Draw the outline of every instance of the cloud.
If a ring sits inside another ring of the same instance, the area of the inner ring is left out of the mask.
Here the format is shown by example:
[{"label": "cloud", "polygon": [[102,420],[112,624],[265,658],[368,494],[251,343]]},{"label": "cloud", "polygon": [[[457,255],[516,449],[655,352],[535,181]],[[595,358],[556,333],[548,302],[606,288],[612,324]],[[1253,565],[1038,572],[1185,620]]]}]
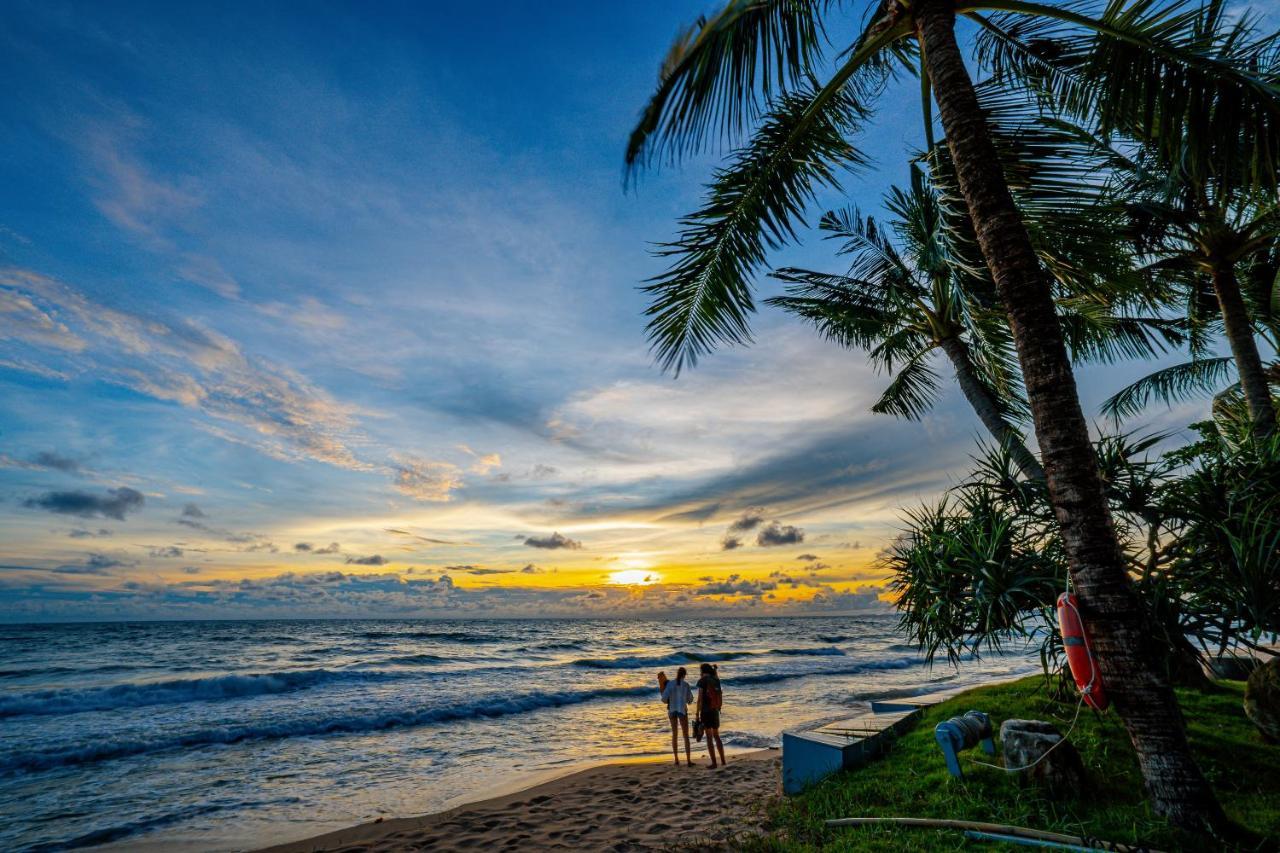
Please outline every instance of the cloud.
[{"label": "cloud", "polygon": [[335,554],[340,552],[340,545],[336,542],[332,542],[328,545],[324,546],[316,546],[311,543],[301,542],[293,545],[295,552],[306,553],[310,553],[322,555]]},{"label": "cloud", "polygon": [[90,553],[82,563],[60,565],[50,571],[59,574],[92,575],[102,575],[107,573],[110,568],[136,565],[99,553]]},{"label": "cloud", "polygon": [[803,542],[805,535],[803,530],[797,527],[788,525],[781,525],[775,521],[770,523],[760,531],[757,537],[757,544],[763,547],[768,547],[799,544]]},{"label": "cloud", "polygon": [[759,508],[749,508],[738,518],[729,525],[728,533],[739,533],[751,531],[757,527],[765,521],[763,510]]},{"label": "cloud", "polygon": [[808,553],[798,555],[795,560],[810,562],[816,561],[820,558],[817,555]]},{"label": "cloud", "polygon": [[68,473],[78,473],[82,467],[78,460],[57,453],[53,451],[43,451],[34,455],[31,460],[33,464],[40,467],[62,471]]},{"label": "cloud", "polygon": [[414,539],[424,544],[443,545],[448,545],[457,544],[454,541],[422,536],[400,528],[385,528],[385,532]]},{"label": "cloud", "polygon": [[67,534],[70,538],[79,539],[108,537],[112,535],[112,531],[105,528],[100,528],[95,531],[84,529],[73,529]]},{"label": "cloud", "polygon": [[[0,306],[0,338],[11,337],[74,354],[79,365],[102,380],[203,413],[208,420],[197,425],[205,432],[285,461],[313,460],[352,470],[371,470],[379,467],[357,458],[352,448],[360,441],[351,410],[290,369],[244,353],[235,341],[188,318],[166,319],[160,311],[139,315],[100,304],[59,281],[29,270],[0,269],[0,294],[7,299]],[[22,329],[41,325],[24,306],[32,305],[44,315],[60,317],[57,335],[51,331],[38,340]]]},{"label": "cloud", "polygon": [[726,580],[707,583],[694,589],[692,594],[700,596],[748,596],[757,597],[777,588],[777,583],[770,580],[750,580],[741,578],[739,574],[732,574]]},{"label": "cloud", "polygon": [[176,546],[164,546],[162,547],[154,547],[149,550],[149,555],[154,558],[181,558],[184,554],[184,550]]},{"label": "cloud", "polygon": [[184,505],[180,515],[184,518],[205,518],[206,514],[201,510],[199,506],[194,503],[188,503]]},{"label": "cloud", "polygon": [[444,570],[478,576],[514,573],[517,570],[511,569],[489,568],[470,565],[455,565],[451,566],[446,566]]},{"label": "cloud", "polygon": [[476,458],[469,468],[471,472],[482,475],[487,473],[491,470],[502,466],[501,454],[495,453],[480,455],[463,446],[464,450],[476,457]]},{"label": "cloud", "polygon": [[181,570],[183,573],[191,575],[200,574],[202,570],[196,566],[184,566]]},{"label": "cloud", "polygon": [[524,539],[524,544],[529,547],[552,550],[557,549],[582,549],[582,543],[564,536],[557,531],[549,536],[538,537],[531,536]]},{"label": "cloud", "polygon": [[83,491],[54,491],[25,501],[24,506],[42,509],[55,513],[89,518],[99,516],[124,521],[127,515],[142,508],[145,502],[143,494],[129,487],[119,487],[101,495]]},{"label": "cloud", "polygon": [[377,566],[386,565],[389,561],[380,555],[372,555],[364,557],[349,557],[345,560],[346,564],[356,565]]},{"label": "cloud", "polygon": [[449,463],[432,461],[411,457],[402,457],[393,464],[393,485],[396,490],[416,500],[426,502],[449,502],[452,498],[452,492],[463,485],[457,467]]},{"label": "cloud", "polygon": [[531,563],[524,566],[520,571],[521,573],[528,574],[541,574],[545,571]]},{"label": "cloud", "polygon": [[726,551],[730,550],[734,550],[742,546],[742,542],[740,538],[727,535],[721,540],[721,548]]}]

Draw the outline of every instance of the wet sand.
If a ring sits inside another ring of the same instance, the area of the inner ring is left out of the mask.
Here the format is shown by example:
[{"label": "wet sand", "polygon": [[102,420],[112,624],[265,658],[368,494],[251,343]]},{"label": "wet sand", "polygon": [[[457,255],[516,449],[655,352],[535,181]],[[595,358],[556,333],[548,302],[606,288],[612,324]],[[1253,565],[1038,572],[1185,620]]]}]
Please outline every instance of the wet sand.
[{"label": "wet sand", "polygon": [[705,757],[690,767],[658,762],[611,764],[587,769],[511,794],[469,804],[427,816],[377,821],[266,849],[263,853],[341,853],[437,850],[571,850],[648,851],[687,845],[733,846],[734,839],[761,832],[769,802],[781,794],[780,752],[774,749],[730,755],[728,766],[710,771]]}]

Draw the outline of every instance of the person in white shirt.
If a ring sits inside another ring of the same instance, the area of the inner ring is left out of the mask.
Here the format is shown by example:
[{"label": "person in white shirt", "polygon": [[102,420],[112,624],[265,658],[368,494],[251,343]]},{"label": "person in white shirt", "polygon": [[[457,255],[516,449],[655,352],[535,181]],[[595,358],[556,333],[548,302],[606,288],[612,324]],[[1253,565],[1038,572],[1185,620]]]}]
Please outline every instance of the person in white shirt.
[{"label": "person in white shirt", "polygon": [[664,673],[659,673],[659,678],[662,702],[666,703],[672,734],[672,747],[676,766],[680,765],[678,745],[678,735],[682,730],[686,755],[686,765],[692,766],[689,734],[688,707],[693,700],[692,690],[686,680],[687,672],[685,668],[680,667],[674,680],[667,680]]}]

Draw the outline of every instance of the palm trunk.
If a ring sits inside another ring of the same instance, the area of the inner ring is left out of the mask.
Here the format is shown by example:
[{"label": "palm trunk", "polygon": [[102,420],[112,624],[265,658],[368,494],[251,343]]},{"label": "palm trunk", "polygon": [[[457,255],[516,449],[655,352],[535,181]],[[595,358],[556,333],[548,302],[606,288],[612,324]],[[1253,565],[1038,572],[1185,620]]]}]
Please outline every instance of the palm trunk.
[{"label": "palm trunk", "polygon": [[1276,428],[1276,412],[1272,402],[1266,371],[1263,367],[1250,320],[1236,277],[1233,264],[1229,261],[1212,261],[1212,280],[1224,321],[1224,327],[1232,352],[1255,434],[1261,437],[1269,436]]},{"label": "palm trunk", "polygon": [[1041,466],[1027,447],[1021,435],[1007,423],[1001,414],[998,401],[987,386],[980,381],[974,369],[967,345],[959,337],[950,337],[938,343],[952,363],[961,391],[983,424],[1001,446],[1006,448],[1021,472],[1029,479],[1044,481],[1046,477]]},{"label": "palm trunk", "polygon": [[1161,666],[1118,544],[1051,293],[1007,185],[969,74],[955,39],[953,0],[918,0],[911,6],[946,138],[981,249],[1007,311],[1025,381],[1051,500],[1103,680],[1129,734],[1155,810],[1176,825],[1195,830],[1216,830],[1226,825],[1222,811],[1191,754],[1181,713]]}]

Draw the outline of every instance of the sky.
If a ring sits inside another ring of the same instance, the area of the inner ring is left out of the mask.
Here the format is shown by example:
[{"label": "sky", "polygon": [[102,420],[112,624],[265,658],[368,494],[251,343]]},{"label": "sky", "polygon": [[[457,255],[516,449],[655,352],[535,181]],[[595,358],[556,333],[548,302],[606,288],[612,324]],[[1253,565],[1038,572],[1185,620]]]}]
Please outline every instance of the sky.
[{"label": "sky", "polygon": [[[867,411],[888,380],[851,353],[767,308],[754,318],[755,344],[716,353],[676,379],[656,368],[646,347],[640,282],[664,269],[652,250],[696,204],[716,158],[711,152],[623,187],[622,149],[673,36],[708,8],[699,3],[167,4],[41,2],[7,4],[0,26],[0,430],[0,621],[178,618],[553,616],[826,613],[886,608],[876,556],[898,530],[902,509],[933,498],[965,474],[981,426],[952,389],[921,422],[903,422]],[[922,137],[917,89],[891,91],[862,146],[876,164],[814,207],[855,204],[872,211]],[[1082,396],[1092,418],[1101,400],[1151,367],[1141,364],[1082,370]],[[808,232],[802,244],[770,260],[833,269],[833,249]],[[1176,429],[1201,411],[1153,412],[1144,426]]]}]

